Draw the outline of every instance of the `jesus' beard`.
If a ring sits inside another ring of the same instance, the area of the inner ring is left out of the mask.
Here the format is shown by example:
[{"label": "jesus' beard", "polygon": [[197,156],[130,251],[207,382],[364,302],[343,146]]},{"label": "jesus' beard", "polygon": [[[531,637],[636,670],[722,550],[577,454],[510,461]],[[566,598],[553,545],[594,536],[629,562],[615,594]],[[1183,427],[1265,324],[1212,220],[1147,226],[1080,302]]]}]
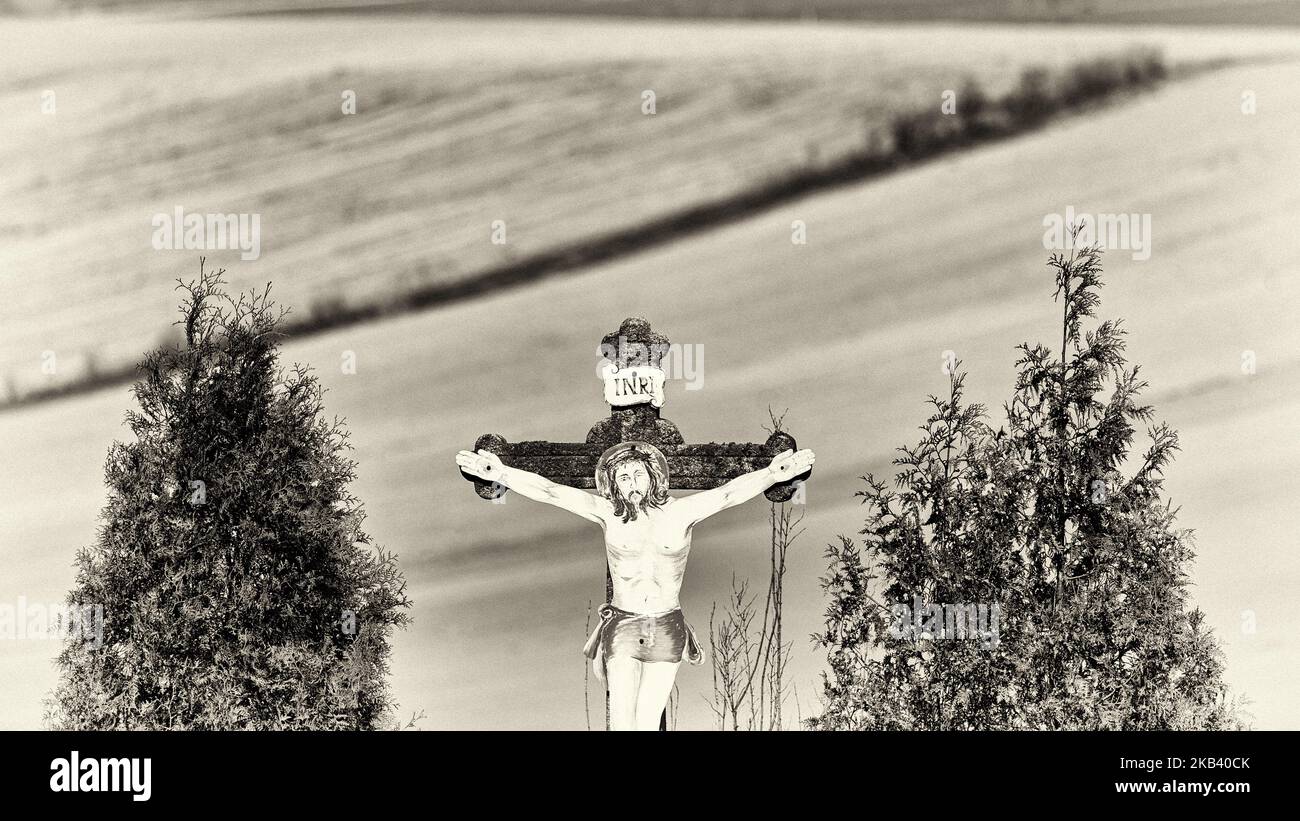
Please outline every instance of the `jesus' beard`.
[{"label": "jesus' beard", "polygon": [[639,510],[647,515],[651,507],[657,508],[659,505],[650,501],[649,495],[638,490],[634,490],[623,500],[626,507],[625,521],[633,521],[637,519]]}]

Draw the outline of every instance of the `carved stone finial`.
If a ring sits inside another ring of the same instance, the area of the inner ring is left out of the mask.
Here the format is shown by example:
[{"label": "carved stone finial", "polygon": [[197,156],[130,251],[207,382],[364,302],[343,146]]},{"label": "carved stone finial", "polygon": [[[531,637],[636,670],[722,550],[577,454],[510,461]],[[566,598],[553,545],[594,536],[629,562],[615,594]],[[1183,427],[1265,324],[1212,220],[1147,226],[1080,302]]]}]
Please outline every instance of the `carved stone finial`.
[{"label": "carved stone finial", "polygon": [[669,348],[669,341],[666,336],[653,330],[648,320],[641,317],[628,317],[621,324],[618,330],[606,334],[602,339],[601,348],[602,355],[620,369],[640,365],[659,367],[661,361]]}]

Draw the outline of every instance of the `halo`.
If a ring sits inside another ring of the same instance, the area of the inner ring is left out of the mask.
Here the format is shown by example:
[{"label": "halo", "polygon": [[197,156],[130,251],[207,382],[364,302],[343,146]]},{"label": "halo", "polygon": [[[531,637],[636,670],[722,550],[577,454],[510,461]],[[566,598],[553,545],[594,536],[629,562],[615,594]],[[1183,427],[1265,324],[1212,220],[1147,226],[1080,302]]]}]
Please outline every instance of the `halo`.
[{"label": "halo", "polygon": [[611,494],[605,473],[605,467],[613,458],[621,454],[634,449],[642,451],[654,459],[666,481],[669,476],[667,459],[660,449],[649,443],[641,441],[628,441],[613,446],[604,451],[598,461],[595,471],[595,480],[598,493],[606,498],[610,498]]}]

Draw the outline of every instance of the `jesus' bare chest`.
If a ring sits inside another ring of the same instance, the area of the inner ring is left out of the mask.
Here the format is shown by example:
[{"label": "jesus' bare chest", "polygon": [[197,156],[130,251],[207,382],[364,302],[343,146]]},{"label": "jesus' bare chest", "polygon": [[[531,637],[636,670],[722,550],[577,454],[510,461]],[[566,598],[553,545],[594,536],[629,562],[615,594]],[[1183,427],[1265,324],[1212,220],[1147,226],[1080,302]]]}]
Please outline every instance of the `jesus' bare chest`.
[{"label": "jesus' bare chest", "polygon": [[690,548],[690,534],[685,524],[667,510],[653,510],[648,513],[639,511],[637,519],[626,522],[616,519],[606,524],[605,532],[606,547],[611,565],[620,564],[632,564],[652,567],[657,571],[680,571],[684,568]]}]

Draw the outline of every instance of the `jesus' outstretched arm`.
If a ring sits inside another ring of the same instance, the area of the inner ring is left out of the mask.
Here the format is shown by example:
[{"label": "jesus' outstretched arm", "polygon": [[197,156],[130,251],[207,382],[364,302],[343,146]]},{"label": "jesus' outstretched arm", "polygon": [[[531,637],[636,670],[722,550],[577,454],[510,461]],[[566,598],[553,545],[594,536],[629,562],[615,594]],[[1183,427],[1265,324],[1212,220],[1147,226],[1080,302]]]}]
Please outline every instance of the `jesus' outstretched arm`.
[{"label": "jesus' outstretched arm", "polygon": [[691,526],[716,513],[754,498],[775,484],[793,479],[811,468],[815,460],[813,451],[804,449],[799,451],[787,450],[775,456],[768,467],[742,475],[718,487],[685,497],[676,502],[677,509],[686,513]]},{"label": "jesus' outstretched arm", "polygon": [[487,481],[494,481],[527,498],[552,505],[576,514],[595,523],[603,524],[609,503],[603,498],[578,489],[555,483],[538,474],[504,465],[496,455],[481,448],[477,453],[463,449],[457,455],[457,463],[465,472]]}]

